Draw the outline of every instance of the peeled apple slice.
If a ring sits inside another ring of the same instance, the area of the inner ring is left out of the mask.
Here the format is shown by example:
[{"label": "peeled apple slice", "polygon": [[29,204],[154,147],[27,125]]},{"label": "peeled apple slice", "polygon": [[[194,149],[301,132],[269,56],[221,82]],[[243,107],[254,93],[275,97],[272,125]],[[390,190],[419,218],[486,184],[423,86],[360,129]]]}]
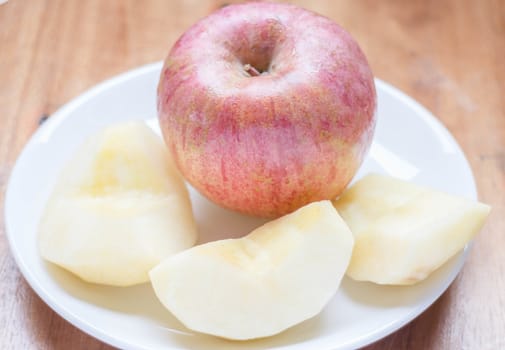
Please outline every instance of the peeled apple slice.
[{"label": "peeled apple slice", "polygon": [[416,283],[424,279],[464,247],[481,229],[491,209],[488,205],[429,189],[386,176],[373,174],[365,177],[345,191],[333,204],[349,226],[355,238],[355,245],[347,275],[356,280],[373,282],[381,284],[408,285]]},{"label": "peeled apple slice", "polygon": [[336,292],[350,259],[353,245],[352,233],[328,200],[310,204],[292,213],[263,225],[243,238],[217,241],[197,246],[168,258],[149,273],[156,294],[166,308],[172,312],[184,325],[193,330],[230,339],[243,340],[268,336],[278,333],[319,313]]},{"label": "peeled apple slice", "polygon": [[72,272],[88,282],[119,286],[126,286],[148,282],[148,272],[164,258],[192,246],[195,242],[197,234],[187,190],[182,179],[168,155],[160,138],[141,122],[130,122],[110,127],[91,137],[77,152],[64,168],[45,209],[39,228],[39,249],[43,258]]}]

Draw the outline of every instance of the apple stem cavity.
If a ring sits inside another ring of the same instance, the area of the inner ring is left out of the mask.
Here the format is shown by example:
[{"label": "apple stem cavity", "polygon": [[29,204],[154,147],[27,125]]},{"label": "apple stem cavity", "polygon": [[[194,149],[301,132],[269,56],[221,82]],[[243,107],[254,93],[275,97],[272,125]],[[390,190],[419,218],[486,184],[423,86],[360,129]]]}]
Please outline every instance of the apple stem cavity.
[{"label": "apple stem cavity", "polygon": [[246,73],[248,73],[251,77],[260,76],[261,74],[255,67],[250,64],[245,64],[243,67]]}]

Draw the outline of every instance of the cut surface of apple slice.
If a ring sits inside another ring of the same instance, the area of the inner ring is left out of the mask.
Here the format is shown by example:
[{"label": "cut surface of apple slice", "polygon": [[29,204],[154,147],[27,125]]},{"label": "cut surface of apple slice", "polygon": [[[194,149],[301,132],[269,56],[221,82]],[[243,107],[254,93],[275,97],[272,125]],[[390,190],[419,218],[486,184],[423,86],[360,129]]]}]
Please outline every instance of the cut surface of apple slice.
[{"label": "cut surface of apple slice", "polygon": [[424,279],[464,247],[477,233],[482,227],[490,211],[490,206],[474,201],[433,190],[383,175],[370,174],[357,182],[343,193],[333,204],[349,226],[355,238],[355,244],[351,262],[346,274],[356,280],[373,282],[381,284],[407,285],[416,283]]},{"label": "cut surface of apple slice", "polygon": [[166,308],[190,329],[230,339],[241,340],[270,336],[314,316],[320,312],[336,292],[350,260],[353,243],[352,233],[328,200],[309,204],[292,213],[261,226],[243,238],[217,241],[197,246],[168,258],[149,273],[156,294]]},{"label": "cut surface of apple slice", "polygon": [[65,166],[57,182],[43,214],[39,228],[39,250],[43,258],[68,270],[89,282],[120,286],[132,285],[149,281],[148,271],[169,255],[190,247],[195,243],[197,234],[187,190],[160,138],[141,122],[129,122],[106,128],[88,139]]}]

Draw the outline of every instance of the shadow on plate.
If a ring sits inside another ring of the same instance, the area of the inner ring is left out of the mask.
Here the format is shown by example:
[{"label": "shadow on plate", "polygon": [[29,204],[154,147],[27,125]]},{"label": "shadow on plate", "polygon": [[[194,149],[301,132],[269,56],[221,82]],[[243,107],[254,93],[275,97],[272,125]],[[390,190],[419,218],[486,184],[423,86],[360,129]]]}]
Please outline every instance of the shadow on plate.
[{"label": "shadow on plate", "polygon": [[192,187],[188,185],[188,189],[190,194],[195,219],[199,230],[199,238],[197,244],[205,243],[217,240],[233,238],[239,238],[249,233],[256,228],[267,222],[268,220],[242,214],[229,210],[223,208],[212,202],[201,195]]},{"label": "shadow on plate", "polygon": [[454,266],[456,260],[462,258],[461,253],[459,253],[434,272],[426,279],[414,285],[399,286],[385,285],[381,285],[369,282],[363,282],[355,281],[347,277],[343,281],[340,290],[347,298],[358,304],[382,308],[386,308],[399,307],[416,304],[421,300],[428,299],[431,294],[445,290],[445,288],[441,289],[439,286],[443,285]]},{"label": "shadow on plate", "polygon": [[317,316],[301,323],[279,334],[269,337],[254,340],[242,341],[233,341],[196,333],[192,336],[176,337],[170,336],[170,344],[176,345],[184,349],[217,350],[251,350],[270,349],[302,343],[305,341],[319,337],[322,333],[324,321],[324,312]]},{"label": "shadow on plate", "polygon": [[66,292],[84,302],[98,306],[102,308],[126,314],[141,316],[149,319],[162,326],[177,329],[183,332],[187,330],[185,327],[165,309],[155,295],[150,283],[146,283],[139,285],[128,287],[117,287],[88,283],[83,281],[69,272],[49,262],[44,262],[45,267],[51,276]]}]

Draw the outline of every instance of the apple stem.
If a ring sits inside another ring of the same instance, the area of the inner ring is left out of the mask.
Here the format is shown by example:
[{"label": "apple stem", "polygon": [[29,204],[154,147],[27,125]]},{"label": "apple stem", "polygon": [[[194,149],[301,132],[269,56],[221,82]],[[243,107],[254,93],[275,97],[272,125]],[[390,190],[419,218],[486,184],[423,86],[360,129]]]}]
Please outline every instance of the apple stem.
[{"label": "apple stem", "polygon": [[250,64],[245,64],[243,68],[244,68],[245,72],[247,72],[250,76],[254,77],[255,76],[260,76],[261,74],[257,69]]}]

